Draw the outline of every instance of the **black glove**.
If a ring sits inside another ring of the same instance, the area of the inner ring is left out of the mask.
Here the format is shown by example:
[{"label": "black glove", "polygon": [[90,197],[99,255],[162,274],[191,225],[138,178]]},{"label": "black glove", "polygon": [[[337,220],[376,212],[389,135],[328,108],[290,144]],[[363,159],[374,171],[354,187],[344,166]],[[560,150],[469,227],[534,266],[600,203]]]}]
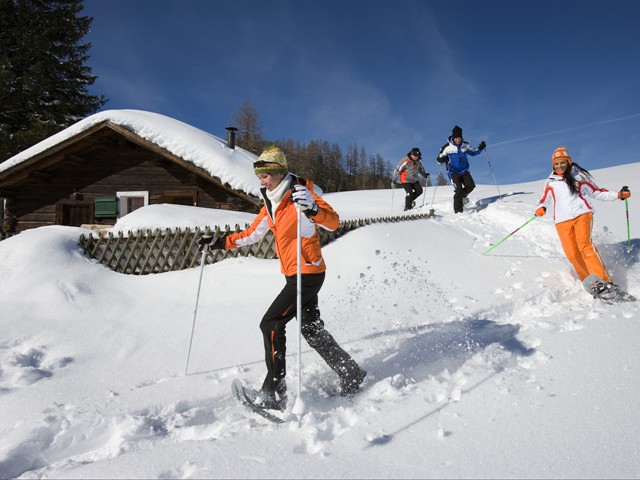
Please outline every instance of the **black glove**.
[{"label": "black glove", "polygon": [[197,243],[198,247],[198,251],[202,251],[204,248],[206,244],[207,246],[211,244],[214,238],[213,236],[209,235],[204,235],[198,239],[196,243]]},{"label": "black glove", "polygon": [[480,141],[482,142],[478,145],[477,149],[481,151],[485,149],[486,148],[486,144],[485,141]]},{"label": "black glove", "polygon": [[220,236],[214,240],[214,236],[210,235],[204,235],[197,240],[198,251],[203,251],[206,247],[211,250],[220,249],[225,249],[226,239],[225,235]]},{"label": "black glove", "polygon": [[430,173],[427,172],[423,173],[424,178],[429,178],[429,174]]},{"label": "black glove", "polygon": [[437,163],[442,164],[447,163],[445,162],[449,159],[446,157],[442,157],[438,156],[436,159]]},{"label": "black glove", "polygon": [[318,213],[319,208],[317,203],[314,203],[311,207],[303,211],[303,212],[307,218],[315,217]]}]

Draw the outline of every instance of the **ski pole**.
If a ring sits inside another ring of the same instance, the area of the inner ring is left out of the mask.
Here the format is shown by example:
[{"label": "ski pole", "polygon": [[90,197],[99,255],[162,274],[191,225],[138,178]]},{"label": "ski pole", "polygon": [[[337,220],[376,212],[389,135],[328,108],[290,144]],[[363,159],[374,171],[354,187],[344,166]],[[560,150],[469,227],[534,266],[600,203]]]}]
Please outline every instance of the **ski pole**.
[{"label": "ski pole", "polygon": [[425,205],[426,193],[426,188],[428,187],[429,181],[429,177],[427,174],[425,185],[424,192],[422,196],[423,196],[422,207]]},{"label": "ski pole", "polygon": [[298,416],[298,426],[301,426],[301,418],[306,409],[302,395],[302,363],[301,356],[302,322],[302,276],[301,271],[302,249],[301,219],[302,211],[300,207],[296,204],[297,214],[297,270],[296,275],[297,279],[296,296],[296,312],[298,327],[297,350],[298,387],[298,395],[292,410],[293,414]]},{"label": "ski pole", "polygon": [[443,166],[442,162],[440,165],[439,173],[438,171],[438,176],[436,179],[436,183],[433,194],[431,203],[430,212],[432,215],[433,213],[433,205],[437,189]]},{"label": "ski pole", "polygon": [[302,278],[301,269],[302,249],[301,245],[302,241],[301,228],[301,218],[302,212],[301,208],[297,207],[297,270],[296,307],[296,314],[298,318],[297,358],[298,378],[298,397],[301,397],[302,389],[302,372],[301,349],[302,327]]},{"label": "ski pole", "polygon": [[502,195],[501,195],[499,187],[495,177],[491,163],[489,159],[489,156],[485,147],[485,153],[487,157],[487,161],[492,175],[498,191],[499,197],[499,199],[502,199]]},{"label": "ski pole", "polygon": [[628,251],[632,250],[631,249],[630,227],[629,212],[628,204],[628,200],[626,197],[625,199],[626,218],[627,224],[628,244]]},{"label": "ski pole", "polygon": [[513,235],[518,231],[536,218],[537,218],[537,215],[532,216],[529,220],[512,232],[506,236],[496,244],[491,247],[482,254],[485,255],[490,251],[495,248],[506,240]]},{"label": "ski pole", "polygon": [[192,326],[187,358],[185,369],[185,377],[187,374],[188,368],[193,338],[196,321],[197,312],[201,287],[203,272],[207,254],[209,250],[209,245],[204,243],[201,260],[201,265],[197,292],[195,305]]},{"label": "ski pole", "polygon": [[[426,177],[425,175],[426,182],[425,180],[425,187],[423,195],[422,208],[425,204],[426,194],[426,188],[428,187],[429,183],[429,175],[424,169],[424,165],[423,168],[422,168],[425,173]],[[420,163],[422,164],[422,162],[420,159]]]},{"label": "ski pole", "polygon": [[391,212],[393,212],[394,196],[395,190],[394,183],[392,180],[391,184],[392,192]]}]

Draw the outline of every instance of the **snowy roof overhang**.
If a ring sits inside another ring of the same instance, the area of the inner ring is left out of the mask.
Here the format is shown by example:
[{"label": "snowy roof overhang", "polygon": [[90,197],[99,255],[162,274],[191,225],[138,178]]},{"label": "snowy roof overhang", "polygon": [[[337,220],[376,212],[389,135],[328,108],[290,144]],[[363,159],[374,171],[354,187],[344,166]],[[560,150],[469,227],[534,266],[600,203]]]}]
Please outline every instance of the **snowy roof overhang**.
[{"label": "snowy roof overhang", "polygon": [[60,162],[75,162],[80,166],[84,159],[83,154],[98,142],[130,142],[180,165],[198,175],[255,201],[259,193],[259,185],[252,167],[256,156],[240,148],[230,149],[226,141],[208,133],[179,121],[156,113],[133,110],[108,110],[91,116],[48,138],[0,164],[0,189],[10,188],[30,177],[46,174],[45,170]]}]

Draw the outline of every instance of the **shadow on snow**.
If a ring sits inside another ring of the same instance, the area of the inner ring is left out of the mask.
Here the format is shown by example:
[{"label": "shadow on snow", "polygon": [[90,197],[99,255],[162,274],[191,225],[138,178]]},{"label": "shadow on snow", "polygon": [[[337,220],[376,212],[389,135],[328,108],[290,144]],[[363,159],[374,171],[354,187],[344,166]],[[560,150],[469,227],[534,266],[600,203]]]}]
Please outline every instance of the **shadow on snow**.
[{"label": "shadow on snow", "polygon": [[501,200],[508,197],[512,197],[518,195],[529,195],[533,192],[513,192],[505,194],[492,196],[490,197],[486,197],[478,199],[475,203],[475,207],[471,208],[475,211],[479,211],[487,208],[491,204]]},{"label": "shadow on snow", "polygon": [[[536,349],[528,348],[516,338],[520,327],[512,324],[499,324],[493,321],[481,319],[474,319],[422,327],[429,330],[410,337],[403,341],[394,352],[385,352],[368,359],[364,365],[374,379],[386,378],[400,373],[418,382],[445,371],[455,372],[472,356],[492,344],[498,343],[511,354],[510,358],[517,356],[530,356]],[[444,403],[420,416],[394,432],[371,439],[367,447],[385,444],[393,440],[395,436],[439,412],[450,404],[450,400],[446,400]],[[475,389],[502,371],[504,367],[500,366],[491,369],[488,375],[471,386],[462,389],[461,393],[465,394]]]},{"label": "shadow on snow", "polygon": [[510,324],[500,324],[489,320],[475,319],[418,327],[406,328],[410,332],[418,332],[423,329],[428,330],[414,335],[402,341],[393,352],[386,351],[366,360],[363,366],[369,373],[372,378],[381,379],[396,375],[400,373],[418,382],[444,371],[455,371],[473,355],[494,343],[500,343],[508,350],[517,355],[527,355],[532,353],[514,337],[521,327]]}]

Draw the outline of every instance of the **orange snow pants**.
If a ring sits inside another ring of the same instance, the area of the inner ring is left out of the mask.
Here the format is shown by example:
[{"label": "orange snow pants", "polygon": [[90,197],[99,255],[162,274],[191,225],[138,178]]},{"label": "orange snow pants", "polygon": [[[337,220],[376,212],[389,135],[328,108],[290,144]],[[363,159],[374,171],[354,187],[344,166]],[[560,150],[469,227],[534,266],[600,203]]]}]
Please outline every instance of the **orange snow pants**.
[{"label": "orange snow pants", "polygon": [[604,280],[608,282],[612,281],[602,261],[597,249],[591,240],[592,222],[593,213],[587,213],[572,219],[556,224],[556,228],[565,254],[582,281],[590,274],[596,274]]}]

